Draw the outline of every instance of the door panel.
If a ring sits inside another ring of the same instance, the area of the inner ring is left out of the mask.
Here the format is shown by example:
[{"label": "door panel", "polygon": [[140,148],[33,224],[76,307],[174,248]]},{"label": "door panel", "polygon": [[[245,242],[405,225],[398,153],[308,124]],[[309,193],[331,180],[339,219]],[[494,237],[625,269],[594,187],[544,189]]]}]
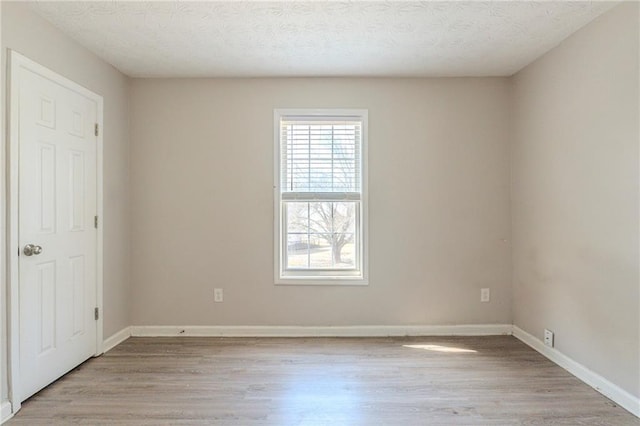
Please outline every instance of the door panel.
[{"label": "door panel", "polygon": [[54,262],[45,262],[37,265],[37,295],[38,305],[40,306],[39,321],[40,326],[37,332],[38,341],[40,342],[38,355],[40,356],[53,349],[55,345],[56,316],[55,314],[56,306],[55,302],[56,298],[56,266]]},{"label": "door panel", "polygon": [[69,223],[69,231],[84,231],[85,189],[85,174],[84,153],[80,151],[70,151],[70,163],[69,184],[71,189],[70,194],[69,210],[70,214]]},{"label": "door panel", "polygon": [[[96,353],[96,323],[93,309],[96,305],[96,280],[97,232],[93,225],[93,218],[97,210],[97,139],[92,129],[97,120],[97,105],[95,101],[44,76],[24,68],[19,68],[19,156],[19,243],[21,252],[19,257],[20,387],[22,401],[87,359]],[[28,256],[22,252],[27,243],[42,247],[41,253]]]},{"label": "door panel", "polygon": [[86,283],[85,279],[84,256],[74,256],[70,258],[71,280],[72,284],[73,296],[71,303],[73,314],[73,321],[72,336],[74,337],[82,334],[85,330],[85,314],[87,309],[91,310],[91,307],[86,305],[84,296]]},{"label": "door panel", "polygon": [[39,231],[43,233],[51,233],[55,232],[56,217],[55,200],[55,191],[56,183],[55,168],[56,148],[53,144],[39,141],[37,154],[39,179],[36,182],[36,190],[39,197],[40,228]]}]

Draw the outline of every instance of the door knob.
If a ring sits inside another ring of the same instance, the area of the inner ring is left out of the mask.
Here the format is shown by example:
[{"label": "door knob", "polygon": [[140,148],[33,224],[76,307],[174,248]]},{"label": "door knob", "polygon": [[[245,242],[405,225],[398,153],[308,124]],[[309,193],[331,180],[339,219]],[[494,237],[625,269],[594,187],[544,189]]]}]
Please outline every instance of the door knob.
[{"label": "door knob", "polygon": [[30,244],[26,244],[23,250],[24,255],[26,256],[39,255],[42,251],[42,247],[37,245]]}]

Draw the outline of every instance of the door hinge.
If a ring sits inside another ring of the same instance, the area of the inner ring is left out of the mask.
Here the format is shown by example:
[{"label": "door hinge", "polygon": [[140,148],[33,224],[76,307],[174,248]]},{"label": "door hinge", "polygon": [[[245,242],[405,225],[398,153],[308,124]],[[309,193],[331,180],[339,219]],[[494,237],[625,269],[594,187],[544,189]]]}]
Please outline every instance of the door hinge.
[{"label": "door hinge", "polygon": [[95,131],[94,129],[95,136],[98,136],[99,134],[99,125],[97,122],[95,125]]},{"label": "door hinge", "polygon": [[94,216],[94,226],[97,230],[98,226],[98,216]]},{"label": "door hinge", "polygon": [[99,309],[97,306],[94,310],[94,316],[95,320],[98,320],[99,318]]}]

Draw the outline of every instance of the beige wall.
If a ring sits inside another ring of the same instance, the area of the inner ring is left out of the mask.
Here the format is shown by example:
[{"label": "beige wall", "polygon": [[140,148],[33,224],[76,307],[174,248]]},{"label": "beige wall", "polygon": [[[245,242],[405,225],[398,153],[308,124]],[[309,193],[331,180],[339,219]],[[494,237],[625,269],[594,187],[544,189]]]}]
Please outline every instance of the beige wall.
[{"label": "beige wall", "polygon": [[[497,79],[137,79],[132,82],[131,112],[132,278],[132,320],[135,325],[375,325],[511,323],[508,134],[509,80]],[[366,287],[275,286],[273,280],[273,109],[302,107],[368,108],[369,112],[369,216],[370,285]],[[479,303],[480,287],[492,287],[491,303]],[[225,303],[213,304],[213,287],[224,287]]]},{"label": "beige wall", "polygon": [[636,396],[640,395],[640,361],[639,338],[640,328],[638,250],[639,228],[638,188],[639,132],[638,4],[629,3],[617,7],[581,30],[517,75],[514,80],[515,133],[512,159],[513,181],[512,187],[514,286],[514,324],[541,339],[545,327],[554,331],[558,350]]},{"label": "beige wall", "polygon": [[[2,1],[2,67],[6,69],[6,49],[11,48],[49,68],[103,96],[104,100],[104,287],[104,338],[130,324],[129,305],[129,195],[128,99],[129,79],[63,34],[37,15],[26,4]],[[6,290],[3,276],[1,301],[6,301]],[[6,397],[6,381],[3,376],[2,397]],[[2,86],[4,99],[4,80]]]}]

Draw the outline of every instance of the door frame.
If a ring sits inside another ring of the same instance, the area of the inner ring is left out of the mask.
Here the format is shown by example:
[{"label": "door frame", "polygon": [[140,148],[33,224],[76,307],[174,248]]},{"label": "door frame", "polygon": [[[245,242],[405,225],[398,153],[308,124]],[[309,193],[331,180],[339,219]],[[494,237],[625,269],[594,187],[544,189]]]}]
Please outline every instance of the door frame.
[{"label": "door frame", "polygon": [[103,97],[9,48],[7,54],[8,69],[7,100],[8,105],[7,112],[8,155],[6,163],[8,184],[7,189],[7,260],[7,315],[9,323],[7,329],[7,351],[10,366],[8,371],[9,395],[13,414],[21,408],[21,401],[19,365],[20,356],[19,267],[19,226],[19,188],[18,184],[19,170],[19,99],[17,95],[19,86],[19,70],[23,68],[47,78],[96,102],[97,110],[97,122],[99,130],[97,138],[96,163],[96,210],[99,220],[97,230],[96,265],[96,305],[100,314],[96,324],[96,339],[94,357],[103,353],[103,201]]}]

